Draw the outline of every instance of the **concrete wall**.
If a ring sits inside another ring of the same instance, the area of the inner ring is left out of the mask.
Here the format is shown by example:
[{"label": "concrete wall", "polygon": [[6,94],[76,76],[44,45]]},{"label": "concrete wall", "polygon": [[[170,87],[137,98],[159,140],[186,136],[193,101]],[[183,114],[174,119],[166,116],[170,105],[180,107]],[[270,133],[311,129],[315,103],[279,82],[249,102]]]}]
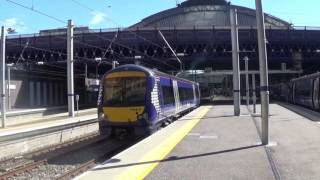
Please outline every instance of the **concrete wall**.
[{"label": "concrete wall", "polygon": [[[53,74],[42,74],[37,72],[24,70],[17,70],[11,69],[10,94],[10,98],[8,98],[8,92],[7,95],[8,109],[21,109],[40,108],[44,108],[60,106],[67,106],[67,81],[65,75],[62,73],[56,76]],[[84,79],[83,77],[75,77],[75,94],[80,94],[79,106],[92,107],[96,106],[97,96],[95,92],[90,92],[86,90]]]},{"label": "concrete wall", "polygon": [[48,134],[45,134],[40,136],[25,138],[21,139],[0,144],[0,160],[7,159],[14,157],[17,157],[27,153],[31,152],[48,147],[53,145],[57,145],[63,143],[82,137],[85,137],[89,135],[89,134],[93,134],[98,132],[98,123],[93,123],[95,124],[91,124],[70,128],[72,129],[63,130]]}]

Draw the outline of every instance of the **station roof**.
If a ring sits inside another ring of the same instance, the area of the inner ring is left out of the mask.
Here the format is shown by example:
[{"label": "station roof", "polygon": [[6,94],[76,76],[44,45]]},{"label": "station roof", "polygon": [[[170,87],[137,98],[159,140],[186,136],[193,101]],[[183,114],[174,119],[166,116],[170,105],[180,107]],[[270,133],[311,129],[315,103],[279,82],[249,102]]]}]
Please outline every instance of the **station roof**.
[{"label": "station roof", "polygon": [[[240,26],[256,26],[255,10],[249,8],[233,5],[232,5],[224,0],[188,0],[171,9],[166,10],[150,16],[144,19],[140,22],[132,26],[132,28],[165,27],[201,27],[224,26],[230,26],[230,9],[237,9],[238,13],[238,22]],[[287,22],[271,15],[265,13],[265,20],[266,26],[277,27],[290,27],[291,25]]]}]

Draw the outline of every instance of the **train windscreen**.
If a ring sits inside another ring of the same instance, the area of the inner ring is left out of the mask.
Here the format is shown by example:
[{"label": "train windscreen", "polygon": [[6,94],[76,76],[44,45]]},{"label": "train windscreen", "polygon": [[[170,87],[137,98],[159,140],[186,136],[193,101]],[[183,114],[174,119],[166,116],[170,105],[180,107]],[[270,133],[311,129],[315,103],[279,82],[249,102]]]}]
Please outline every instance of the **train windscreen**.
[{"label": "train windscreen", "polygon": [[113,78],[107,78],[106,80],[104,92],[104,106],[111,107],[121,107],[140,106],[144,106],[145,102],[146,90],[146,78],[144,77],[115,77]]}]

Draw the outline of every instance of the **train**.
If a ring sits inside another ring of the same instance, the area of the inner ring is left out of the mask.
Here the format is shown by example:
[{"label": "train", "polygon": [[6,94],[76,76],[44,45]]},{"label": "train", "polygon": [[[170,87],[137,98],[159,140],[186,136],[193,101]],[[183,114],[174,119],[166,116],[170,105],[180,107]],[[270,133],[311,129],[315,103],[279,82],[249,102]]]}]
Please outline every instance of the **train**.
[{"label": "train", "polygon": [[101,134],[108,134],[114,136],[123,131],[134,133],[136,135],[149,135],[153,133],[163,126],[167,125],[183,114],[197,108],[200,104],[200,89],[198,83],[170,75],[151,69],[142,66],[129,64],[117,67],[104,74],[100,83],[98,98],[98,109],[99,129]]},{"label": "train", "polygon": [[287,83],[281,83],[276,85],[272,85],[270,89],[271,91],[271,97],[278,100],[286,101],[286,102],[298,105],[303,106],[316,111],[320,111],[320,77],[320,73],[317,73],[309,75],[294,79]]}]

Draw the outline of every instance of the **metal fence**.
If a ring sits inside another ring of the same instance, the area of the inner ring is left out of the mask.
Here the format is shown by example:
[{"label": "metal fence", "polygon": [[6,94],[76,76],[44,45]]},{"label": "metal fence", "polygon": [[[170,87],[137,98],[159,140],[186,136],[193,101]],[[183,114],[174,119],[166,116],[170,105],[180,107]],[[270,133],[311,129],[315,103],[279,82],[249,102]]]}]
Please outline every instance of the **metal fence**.
[{"label": "metal fence", "polygon": [[[230,26],[210,26],[212,27],[207,26],[207,27],[194,26],[192,27],[162,27],[156,28],[158,27],[137,28],[115,28],[95,29],[90,29],[87,31],[82,31],[84,32],[79,31],[74,33],[75,34],[101,33],[114,32],[120,31],[127,32],[134,31],[161,30],[209,30],[207,29],[225,30],[230,29]],[[277,26],[279,27],[271,26],[266,26],[266,30],[287,30],[296,31],[294,30],[301,31],[301,30],[308,31],[320,31],[320,25],[319,27],[311,26],[297,26],[285,27]],[[66,32],[47,32],[45,33],[21,34],[17,35],[7,35],[7,39],[24,38],[28,38],[46,36],[51,36],[66,35]],[[256,29],[256,27],[254,26],[243,26],[239,27],[240,31],[242,28],[243,30],[248,29]]]}]

